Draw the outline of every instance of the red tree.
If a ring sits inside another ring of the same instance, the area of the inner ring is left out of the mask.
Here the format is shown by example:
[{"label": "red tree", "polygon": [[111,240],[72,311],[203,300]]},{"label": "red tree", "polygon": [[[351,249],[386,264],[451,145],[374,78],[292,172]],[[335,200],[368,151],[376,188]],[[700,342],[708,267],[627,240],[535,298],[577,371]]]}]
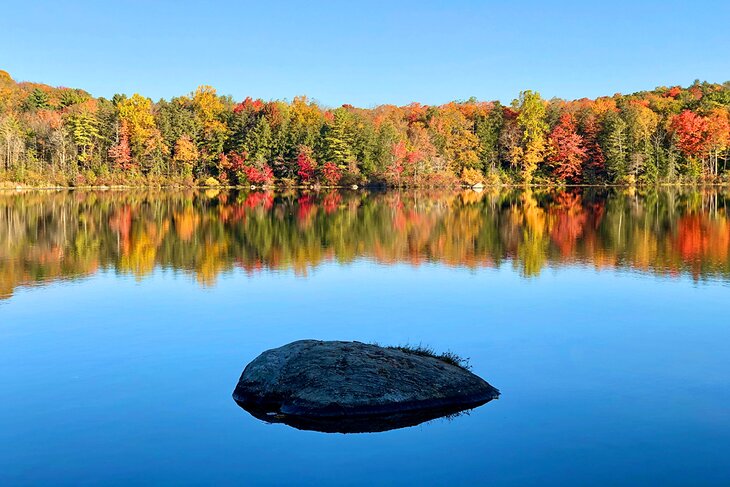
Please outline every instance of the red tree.
[{"label": "red tree", "polygon": [[665,95],[666,97],[675,98],[680,94],[681,94],[681,87],[678,86],[674,86],[667,91]]},{"label": "red tree", "polygon": [[326,185],[332,186],[337,185],[340,180],[342,176],[340,168],[336,164],[332,162],[328,162],[322,165],[322,177]]},{"label": "red tree", "polygon": [[274,179],[273,170],[268,165],[264,164],[261,168],[251,165],[244,165],[242,171],[247,181],[251,184],[268,184],[272,183]]},{"label": "red tree", "polygon": [[119,132],[118,143],[110,148],[108,152],[109,157],[113,160],[117,168],[124,170],[128,170],[133,167],[129,140],[129,130],[126,121],[122,121]]},{"label": "red tree", "polygon": [[684,155],[690,157],[695,157],[701,154],[705,151],[707,142],[708,120],[704,117],[696,114],[689,110],[684,110],[683,112],[673,117],[671,123],[671,127],[677,138],[677,145]]},{"label": "red tree", "polygon": [[583,136],[583,145],[586,151],[586,165],[597,175],[603,174],[605,170],[605,156],[598,142],[598,138],[601,128],[595,116],[590,114],[583,122],[582,132]]},{"label": "red tree", "polygon": [[238,153],[232,152],[228,154],[221,154],[218,166],[219,179],[222,184],[227,184],[232,180],[240,180],[246,163],[247,154],[244,152]]},{"label": "red tree", "polygon": [[245,100],[234,107],[234,113],[238,114],[244,111],[250,111],[256,113],[260,112],[264,107],[264,102],[259,99],[253,101],[251,97],[247,97]]},{"label": "red tree", "polygon": [[396,185],[400,185],[402,176],[405,171],[407,162],[410,161],[408,157],[409,153],[405,144],[402,140],[393,144],[391,149],[392,157],[392,161],[388,166],[386,170],[388,176]]},{"label": "red tree", "polygon": [[578,182],[581,177],[583,169],[583,164],[586,159],[586,150],[583,144],[583,138],[577,133],[574,119],[571,114],[565,113],[561,117],[559,122],[550,134],[549,138],[552,149],[548,160],[555,166],[555,174],[562,179],[573,182]]},{"label": "red tree", "polygon": [[316,161],[312,158],[312,149],[306,146],[302,146],[299,151],[297,158],[298,171],[297,173],[302,182],[306,183],[312,180],[315,177]]},{"label": "red tree", "polygon": [[240,184],[252,184],[256,185],[267,184],[271,184],[274,180],[274,176],[273,171],[268,164],[257,165],[246,160],[247,155],[244,151],[240,153],[232,152],[228,154],[221,154],[219,165],[219,178],[221,182],[225,183],[234,178]]}]

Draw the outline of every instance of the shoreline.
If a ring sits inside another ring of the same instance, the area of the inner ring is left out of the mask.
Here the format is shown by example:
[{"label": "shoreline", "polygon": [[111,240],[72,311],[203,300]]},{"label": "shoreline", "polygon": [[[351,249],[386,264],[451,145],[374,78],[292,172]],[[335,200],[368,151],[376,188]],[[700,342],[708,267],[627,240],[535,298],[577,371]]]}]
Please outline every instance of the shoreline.
[{"label": "shoreline", "polygon": [[636,184],[495,184],[470,186],[466,185],[454,186],[447,185],[443,186],[418,185],[404,186],[366,185],[307,186],[269,185],[263,186],[249,185],[188,185],[165,184],[123,185],[94,185],[72,186],[57,186],[49,185],[33,186],[8,182],[0,182],[0,192],[25,191],[65,191],[83,190],[106,191],[145,190],[224,190],[247,191],[277,191],[294,190],[301,191],[344,190],[357,191],[361,190],[380,191],[409,190],[466,190],[470,189],[478,192],[493,189],[559,189],[582,188],[625,189],[669,188],[730,188],[730,182],[708,183],[674,183]]}]

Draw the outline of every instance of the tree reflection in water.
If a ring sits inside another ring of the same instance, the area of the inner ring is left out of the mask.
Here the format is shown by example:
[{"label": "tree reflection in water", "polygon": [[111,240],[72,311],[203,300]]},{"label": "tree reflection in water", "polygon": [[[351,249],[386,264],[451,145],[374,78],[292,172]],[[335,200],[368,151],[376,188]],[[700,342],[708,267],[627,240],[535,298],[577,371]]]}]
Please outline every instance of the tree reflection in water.
[{"label": "tree reflection in water", "polygon": [[89,275],[101,269],[131,274],[142,280],[158,266],[190,273],[204,286],[213,286],[219,274],[239,268],[250,274],[266,270],[290,270],[301,275],[324,262],[348,263],[361,258],[384,264],[404,263],[415,266],[428,262],[469,268],[494,267],[509,261],[524,277],[537,276],[544,268],[581,264],[599,269],[620,268],[665,275],[689,274],[696,280],[711,278],[727,280],[730,275],[730,226],[728,222],[728,193],[711,190],[641,190],[579,188],[567,190],[496,190],[479,193],[472,191],[308,192],[144,191],[95,191],[0,193],[0,297],[10,297],[15,287]]}]

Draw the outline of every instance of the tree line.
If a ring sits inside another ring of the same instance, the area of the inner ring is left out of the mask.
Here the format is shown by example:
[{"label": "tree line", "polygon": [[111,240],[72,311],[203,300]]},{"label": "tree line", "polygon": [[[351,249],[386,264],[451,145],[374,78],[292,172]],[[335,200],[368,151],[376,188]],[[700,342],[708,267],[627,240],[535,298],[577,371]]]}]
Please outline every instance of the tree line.
[{"label": "tree line", "polygon": [[247,98],[238,103],[232,97],[218,95],[213,87],[201,86],[188,95],[155,102],[139,94],[95,98],[83,90],[14,81],[6,71],[0,73],[0,180],[37,185],[193,185],[197,184],[319,186],[378,184],[393,186],[436,186],[519,183],[530,184],[630,184],[727,182],[730,141],[730,82],[715,84],[697,81],[689,87],[662,87],[638,93],[577,100],[543,99],[538,92],[524,91],[508,106],[497,101],[484,102],[473,99],[432,106],[415,103],[405,106],[383,105],[368,110],[347,105],[336,108],[323,107],[303,96],[288,101]]}]

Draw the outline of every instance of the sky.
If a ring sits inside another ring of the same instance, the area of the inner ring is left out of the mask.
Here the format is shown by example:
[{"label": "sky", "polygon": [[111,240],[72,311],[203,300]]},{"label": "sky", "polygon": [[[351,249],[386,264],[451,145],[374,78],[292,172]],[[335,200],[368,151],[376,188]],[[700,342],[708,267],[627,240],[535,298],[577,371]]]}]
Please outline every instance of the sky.
[{"label": "sky", "polygon": [[696,79],[718,82],[730,81],[730,2],[616,1],[607,2],[489,1],[354,1],[326,2],[315,0],[298,2],[176,1],[29,1],[4,4],[0,16],[0,67],[16,79],[84,89],[96,96],[138,92],[155,100],[188,94],[201,84],[213,85],[220,94],[241,98],[288,99],[304,94],[330,107],[348,103],[361,107],[416,102],[435,104],[472,97],[509,102],[525,89],[537,90],[546,98],[559,97],[569,99],[628,93],[660,86],[689,85]]}]

